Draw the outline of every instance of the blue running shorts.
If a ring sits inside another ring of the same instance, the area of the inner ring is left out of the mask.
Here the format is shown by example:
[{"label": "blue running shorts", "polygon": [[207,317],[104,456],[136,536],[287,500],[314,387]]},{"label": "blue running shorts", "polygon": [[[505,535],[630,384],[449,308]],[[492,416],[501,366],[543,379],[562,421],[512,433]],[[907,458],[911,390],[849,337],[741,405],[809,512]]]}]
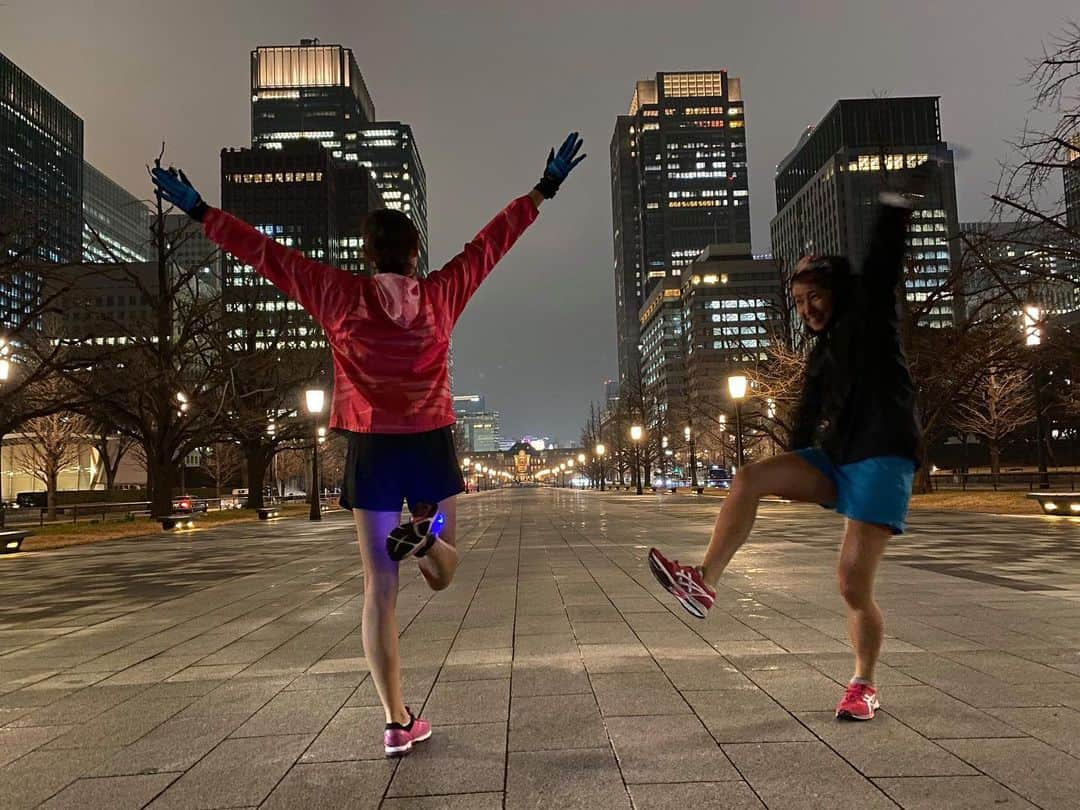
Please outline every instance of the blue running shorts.
[{"label": "blue running shorts", "polygon": [[879,456],[844,465],[835,465],[824,451],[818,448],[806,448],[794,451],[831,480],[837,491],[836,503],[822,505],[848,518],[888,527],[895,534],[903,534],[912,488],[915,465],[912,459],[896,456]]}]

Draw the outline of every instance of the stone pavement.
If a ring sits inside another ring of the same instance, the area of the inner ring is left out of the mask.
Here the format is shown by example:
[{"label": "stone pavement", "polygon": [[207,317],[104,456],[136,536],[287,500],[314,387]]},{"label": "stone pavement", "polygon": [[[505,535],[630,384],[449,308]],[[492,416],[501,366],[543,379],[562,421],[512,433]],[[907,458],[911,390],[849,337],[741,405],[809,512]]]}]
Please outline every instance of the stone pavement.
[{"label": "stone pavement", "polygon": [[879,590],[889,633],[879,679],[884,710],[871,724],[839,724],[831,713],[852,666],[833,571],[840,520],[819,508],[767,503],[761,509],[758,532],[725,577],[713,615],[701,623],[684,614],[653,582],[643,558],[654,541],[686,559],[699,556],[719,501],[706,498],[515,490],[466,497],[462,506],[459,577],[451,589],[434,595],[408,567],[399,603],[406,697],[435,723],[435,737],[402,762],[385,761],[381,751],[382,714],[365,670],[359,633],[362,578],[349,520],[343,512],[314,527],[303,520],[241,526],[0,558],[0,808],[455,808],[920,808],[1080,808],[1080,524],[1061,519],[914,513],[912,533],[896,541],[885,559]]}]

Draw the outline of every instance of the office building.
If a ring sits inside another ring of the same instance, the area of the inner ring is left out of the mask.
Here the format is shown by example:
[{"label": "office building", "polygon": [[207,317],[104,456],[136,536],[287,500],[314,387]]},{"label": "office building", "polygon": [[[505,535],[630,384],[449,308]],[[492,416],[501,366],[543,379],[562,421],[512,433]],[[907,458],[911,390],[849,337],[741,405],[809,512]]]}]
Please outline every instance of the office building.
[{"label": "office building", "polygon": [[[305,254],[309,258],[359,273],[368,272],[361,245],[361,222],[368,211],[381,205],[377,191],[365,167],[339,164],[319,142],[304,140],[283,144],[281,149],[226,149],[221,152],[222,208],[248,222],[272,238]],[[303,310],[234,257],[224,253],[222,271],[222,294],[226,313],[248,311],[251,306],[266,313],[265,333],[258,342],[264,345],[278,345],[283,338],[296,348],[322,348],[326,344],[321,330]]]},{"label": "office building", "polygon": [[145,262],[149,257],[150,241],[148,209],[145,203],[133,195],[85,160],[83,166],[83,261],[89,263]]},{"label": "office building", "polygon": [[952,325],[964,306],[951,292],[951,271],[960,265],[954,238],[958,230],[953,154],[941,137],[938,97],[910,97],[838,100],[818,125],[806,129],[794,150],[778,165],[775,180],[777,213],[771,223],[772,250],[776,260],[788,274],[802,256],[815,253],[847,255],[858,268],[865,253],[875,221],[878,193],[927,160],[938,164],[929,194],[917,202],[908,238],[910,272],[906,292],[910,302],[932,302],[921,322],[933,326]]},{"label": "office building", "polygon": [[303,140],[319,142],[337,162],[366,167],[376,185],[384,206],[408,213],[421,235],[418,273],[426,275],[428,268],[428,240],[425,172],[412,127],[399,121],[377,121],[374,104],[351,49],[336,45],[323,45],[316,39],[305,39],[298,45],[257,47],[251,54],[251,147],[279,151],[287,144]]},{"label": "office building", "polygon": [[[0,219],[7,234],[7,249],[27,252],[34,260],[52,263],[75,263],[82,257],[83,150],[83,120],[6,57],[0,53]],[[7,275],[0,284],[0,327],[14,328],[33,312],[40,293],[40,282],[34,274],[17,272]]]},{"label": "office building", "polygon": [[685,352],[682,321],[681,279],[665,278],[653,289],[641,310],[640,320],[641,346],[641,384],[647,413],[668,430],[685,423],[687,417]]},{"label": "office building", "polygon": [[1080,232],[1080,133],[1071,139],[1072,148],[1067,152],[1067,165],[1063,170],[1064,189],[1065,193],[1064,197],[1066,213],[1066,221],[1067,227],[1073,230],[1075,238]]},{"label": "office building", "polygon": [[681,280],[682,324],[684,335],[686,401],[691,424],[707,424],[716,420],[719,413],[731,411],[726,378],[731,374],[765,360],[783,298],[779,269],[771,259],[753,259],[749,244],[740,245],[711,245],[693,262],[684,268]]},{"label": "office building", "polygon": [[682,269],[709,244],[750,242],[750,222],[745,119],[740,79],[722,71],[660,72],[653,79],[636,82],[628,114],[617,119],[611,145],[611,165],[614,259],[620,380],[626,380],[637,360],[641,306],[664,277],[680,278]]}]

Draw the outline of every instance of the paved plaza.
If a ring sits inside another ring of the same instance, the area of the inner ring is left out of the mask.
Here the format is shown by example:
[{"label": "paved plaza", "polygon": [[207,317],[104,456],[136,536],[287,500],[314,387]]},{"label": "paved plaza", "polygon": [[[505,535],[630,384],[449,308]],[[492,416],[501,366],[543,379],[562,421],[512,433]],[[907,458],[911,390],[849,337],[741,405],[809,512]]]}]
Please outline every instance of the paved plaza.
[{"label": "paved plaza", "polygon": [[852,666],[833,569],[841,521],[818,507],[763,504],[757,533],[726,574],[712,615],[703,623],[688,616],[654,584],[644,558],[653,542],[688,560],[700,556],[719,501],[709,497],[585,493],[529,489],[466,496],[461,509],[459,575],[450,590],[432,594],[411,565],[405,565],[399,604],[406,699],[434,723],[435,736],[403,761],[386,761],[381,750],[382,713],[364,663],[359,631],[362,579],[350,518],[339,512],[317,526],[302,520],[242,524],[191,533],[0,557],[0,808],[453,808],[828,808],[1078,808],[1080,797],[1080,524],[1061,519],[915,512],[911,532],[889,549],[878,590],[889,632],[878,680],[884,710],[869,724],[840,724],[831,714]]}]

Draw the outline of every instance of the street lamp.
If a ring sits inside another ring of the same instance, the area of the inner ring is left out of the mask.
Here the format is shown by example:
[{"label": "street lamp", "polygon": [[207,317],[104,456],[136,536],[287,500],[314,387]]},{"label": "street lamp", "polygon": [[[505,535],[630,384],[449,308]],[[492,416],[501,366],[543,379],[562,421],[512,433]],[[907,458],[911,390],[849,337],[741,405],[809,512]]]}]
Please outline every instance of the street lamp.
[{"label": "street lamp", "polygon": [[736,417],[736,445],[737,467],[741,469],[744,463],[743,452],[743,442],[741,416],[741,402],[746,397],[748,382],[746,375],[730,375],[728,379],[729,394],[735,403]]},{"label": "street lamp", "polygon": [[689,452],[689,462],[691,474],[691,485],[695,490],[699,487],[696,475],[696,459],[695,446],[693,434],[690,426],[684,427],[684,438],[687,443]]},{"label": "street lamp", "polygon": [[668,449],[669,441],[667,436],[663,436],[661,439],[660,466],[661,476],[661,488],[665,488],[668,482],[667,457],[670,452]]},{"label": "street lamp", "polygon": [[1040,475],[1040,489],[1049,489],[1048,461],[1047,457],[1045,416],[1042,398],[1042,383],[1036,352],[1042,341],[1042,331],[1040,324],[1042,315],[1040,307],[1033,305],[1026,305],[1023,314],[1023,326],[1026,346],[1032,349],[1031,373],[1034,391],[1037,455],[1037,462]]},{"label": "street lamp", "polygon": [[318,452],[320,441],[318,422],[319,416],[323,410],[325,402],[325,392],[321,389],[308,389],[305,393],[307,412],[313,416],[316,427],[313,444],[309,520],[321,521],[321,504],[318,459]]},{"label": "street lamp", "polygon": [[633,425],[630,429],[630,437],[634,444],[634,467],[636,491],[637,495],[643,495],[640,464],[640,445],[643,435],[643,428],[639,425]]},{"label": "street lamp", "polygon": [[599,443],[595,446],[595,451],[599,459],[600,467],[600,490],[605,491],[605,480],[604,457],[606,450],[605,444]]},{"label": "street lamp", "polygon": [[727,417],[725,413],[721,413],[718,417],[720,440],[721,465],[725,470],[727,469],[726,446]]}]

